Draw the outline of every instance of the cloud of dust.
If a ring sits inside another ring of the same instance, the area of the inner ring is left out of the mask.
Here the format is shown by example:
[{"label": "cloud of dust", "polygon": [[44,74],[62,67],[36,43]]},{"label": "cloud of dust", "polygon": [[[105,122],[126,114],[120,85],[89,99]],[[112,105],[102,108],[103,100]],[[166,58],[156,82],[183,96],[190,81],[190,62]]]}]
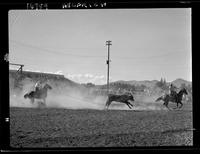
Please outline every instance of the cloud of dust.
[{"label": "cloud of dust", "polygon": [[60,94],[56,94],[50,91],[49,90],[49,94],[47,98],[47,107],[63,108],[74,109],[97,109],[101,110],[105,108],[104,107],[106,99],[105,97],[100,97],[102,96],[97,97],[94,99],[87,99],[82,95],[78,92],[74,91],[73,93],[73,91]]},{"label": "cloud of dust", "polygon": [[134,108],[136,110],[168,110],[163,106],[163,102],[156,102],[155,100],[163,94],[146,95],[148,94],[144,95],[146,94],[138,95],[136,93],[135,97]]},{"label": "cloud of dust", "polygon": [[[105,109],[106,99],[107,101],[107,96],[100,96],[102,95],[95,96],[87,93],[87,88],[72,87],[69,85],[57,85],[52,81],[48,83],[52,86],[53,89],[48,91],[48,94],[46,100],[46,107],[53,108],[57,108],[78,109],[94,109],[101,110]],[[25,99],[24,96],[27,92],[34,90],[34,84],[36,83],[30,80],[23,80],[22,83],[23,87],[21,91],[19,92],[13,91],[15,92],[10,92],[10,106],[13,107],[22,107],[35,108],[39,107],[39,103],[41,100],[36,99],[34,103],[32,104],[29,98]],[[155,102],[155,100],[161,95],[155,95],[151,96],[147,95],[139,95],[135,94],[134,96],[135,100],[134,102],[130,102],[134,105],[132,109],[133,110],[165,110],[167,109],[163,107],[162,102]],[[110,110],[130,110],[128,106],[125,104],[117,102],[112,102],[112,103],[109,107]]]},{"label": "cloud of dust", "polygon": [[27,93],[33,90],[34,90],[34,83],[28,82],[22,82],[23,86],[23,89],[22,90],[16,89],[15,90],[11,89],[11,86],[10,89],[10,107],[37,107],[37,105],[36,104],[32,104],[29,99],[25,99],[24,96]]},{"label": "cloud of dust", "polygon": [[[98,96],[90,98],[90,99],[85,96],[87,95],[82,92],[77,88],[66,86],[61,88],[58,86],[56,86],[51,81],[50,85],[52,86],[52,90],[48,90],[48,92],[46,100],[46,107],[55,108],[59,108],[78,109],[97,109],[101,110],[104,109],[105,104],[106,100],[106,97],[102,96]],[[33,90],[34,90],[34,86],[35,82],[27,81],[23,81],[22,84],[23,86],[22,90],[12,90],[10,88],[10,107],[23,107],[34,108],[39,107],[39,103],[43,100],[35,99],[35,100],[33,104],[31,103],[30,99],[26,98],[25,100],[24,96],[25,94]]]}]

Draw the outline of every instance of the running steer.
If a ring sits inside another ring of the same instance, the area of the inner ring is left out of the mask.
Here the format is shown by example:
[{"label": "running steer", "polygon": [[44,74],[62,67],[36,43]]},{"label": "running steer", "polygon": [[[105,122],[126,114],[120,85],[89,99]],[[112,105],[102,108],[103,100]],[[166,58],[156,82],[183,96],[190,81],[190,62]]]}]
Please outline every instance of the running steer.
[{"label": "running steer", "polygon": [[127,95],[123,94],[124,95],[118,95],[110,94],[109,93],[108,98],[106,102],[106,106],[105,106],[107,110],[109,106],[112,102],[113,101],[123,103],[125,103],[131,110],[131,105],[133,108],[133,105],[128,101],[134,101],[134,98],[132,94]]}]

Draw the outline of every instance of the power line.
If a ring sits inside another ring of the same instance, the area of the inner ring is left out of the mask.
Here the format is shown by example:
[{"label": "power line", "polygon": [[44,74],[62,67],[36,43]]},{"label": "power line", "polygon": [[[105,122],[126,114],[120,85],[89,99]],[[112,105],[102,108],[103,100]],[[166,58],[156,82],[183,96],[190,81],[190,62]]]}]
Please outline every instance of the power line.
[{"label": "power line", "polygon": [[142,59],[143,60],[150,59],[150,60],[154,58],[159,58],[163,57],[172,56],[175,54],[180,53],[184,53],[181,51],[170,51],[172,52],[167,52],[165,53],[152,55],[144,57],[132,57],[128,56],[130,57],[119,56],[115,56],[113,55],[114,58],[117,58],[129,60],[141,60]]},{"label": "power line", "polygon": [[[11,40],[12,42],[22,46],[30,48],[40,50],[38,51],[43,51],[47,53],[57,54],[62,55],[64,54],[65,55],[78,57],[85,58],[104,58],[106,57],[102,55],[95,56],[91,55],[87,55],[73,54],[73,52],[69,52],[65,50],[63,53],[63,51],[48,49],[41,47],[25,43],[16,41],[15,40]],[[175,51],[171,51],[173,52],[169,52],[162,54],[156,55],[152,55],[144,57],[134,57],[128,56],[130,57],[122,56],[118,56],[112,55],[113,59],[128,60],[151,60],[153,58],[161,58],[166,56],[170,56],[174,54],[181,53],[182,53],[181,51],[177,52]],[[99,48],[67,48],[72,50],[76,50],[80,49],[80,51],[83,50],[102,50]]]},{"label": "power line", "polygon": [[23,46],[26,47],[39,50],[42,51],[49,52],[47,53],[60,54],[60,55],[63,54],[73,56],[80,57],[84,57],[88,58],[86,57],[91,58],[105,58],[105,56],[98,56],[84,55],[72,54],[72,52],[65,52],[67,51],[62,52],[57,50],[57,51],[50,49],[43,48],[38,46],[32,45],[25,43],[20,42],[12,40],[11,41],[15,43]]}]

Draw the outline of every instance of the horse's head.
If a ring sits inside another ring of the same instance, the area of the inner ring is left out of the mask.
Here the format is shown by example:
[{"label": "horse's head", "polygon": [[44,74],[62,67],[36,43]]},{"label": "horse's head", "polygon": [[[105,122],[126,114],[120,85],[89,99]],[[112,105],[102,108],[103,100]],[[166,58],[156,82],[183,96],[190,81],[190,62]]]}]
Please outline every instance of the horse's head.
[{"label": "horse's head", "polygon": [[129,92],[129,100],[134,101],[133,93],[130,91]]},{"label": "horse's head", "polygon": [[184,94],[188,95],[187,90],[184,88],[179,92],[183,92],[181,93]]},{"label": "horse's head", "polygon": [[45,84],[44,88],[46,89],[50,89],[51,91],[52,87],[48,84]]},{"label": "horse's head", "polygon": [[130,100],[135,101],[133,95],[131,93],[130,98]]}]

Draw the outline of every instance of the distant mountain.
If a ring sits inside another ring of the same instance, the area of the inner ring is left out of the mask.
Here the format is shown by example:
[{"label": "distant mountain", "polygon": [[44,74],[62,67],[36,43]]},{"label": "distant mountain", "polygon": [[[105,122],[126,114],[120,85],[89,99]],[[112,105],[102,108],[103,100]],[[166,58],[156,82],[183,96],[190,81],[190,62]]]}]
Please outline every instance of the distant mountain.
[{"label": "distant mountain", "polygon": [[158,81],[156,80],[149,81],[149,80],[138,81],[136,80],[127,81],[119,80],[121,81],[117,81],[113,83],[121,83],[135,85],[145,85],[147,87],[154,87],[155,85]]},{"label": "distant mountain", "polygon": [[[114,83],[121,83],[135,85],[145,85],[146,87],[153,88],[156,84],[158,81],[159,80],[154,80],[148,81],[150,80],[144,80],[140,81],[134,80],[129,81],[119,80],[120,81],[111,82]],[[180,78],[177,79],[171,82],[167,82],[167,84],[173,83],[175,86],[179,87],[182,85],[180,84],[185,84],[187,87],[187,85],[191,85],[193,83]]]},{"label": "distant mountain", "polygon": [[[29,83],[36,84],[34,83],[42,78],[44,78],[50,80],[54,87],[65,87],[78,89],[81,91],[87,91],[85,90],[90,87],[83,85],[82,85],[64,77],[63,75],[53,74],[46,73],[36,72],[23,71],[22,75],[18,76],[17,74],[16,76],[16,71],[12,70],[9,71],[10,82],[10,86],[13,87],[18,83],[25,84]],[[138,86],[143,85],[150,89],[155,89],[156,87],[156,83],[160,81],[156,80],[141,80],[143,81],[132,80],[128,81],[121,80],[113,82],[112,82],[109,84],[116,83],[120,83],[134,85]],[[171,82],[167,82],[167,84],[173,83],[175,86],[179,87],[183,84],[187,85],[185,86],[192,85],[192,82],[190,82],[180,78],[177,79]],[[94,85],[91,87],[96,88],[106,87],[106,83],[105,85]]]},{"label": "distant mountain", "polygon": [[184,79],[179,78],[171,82],[176,86],[179,87],[183,84],[187,85],[185,86],[192,85],[192,82],[184,80]]}]

